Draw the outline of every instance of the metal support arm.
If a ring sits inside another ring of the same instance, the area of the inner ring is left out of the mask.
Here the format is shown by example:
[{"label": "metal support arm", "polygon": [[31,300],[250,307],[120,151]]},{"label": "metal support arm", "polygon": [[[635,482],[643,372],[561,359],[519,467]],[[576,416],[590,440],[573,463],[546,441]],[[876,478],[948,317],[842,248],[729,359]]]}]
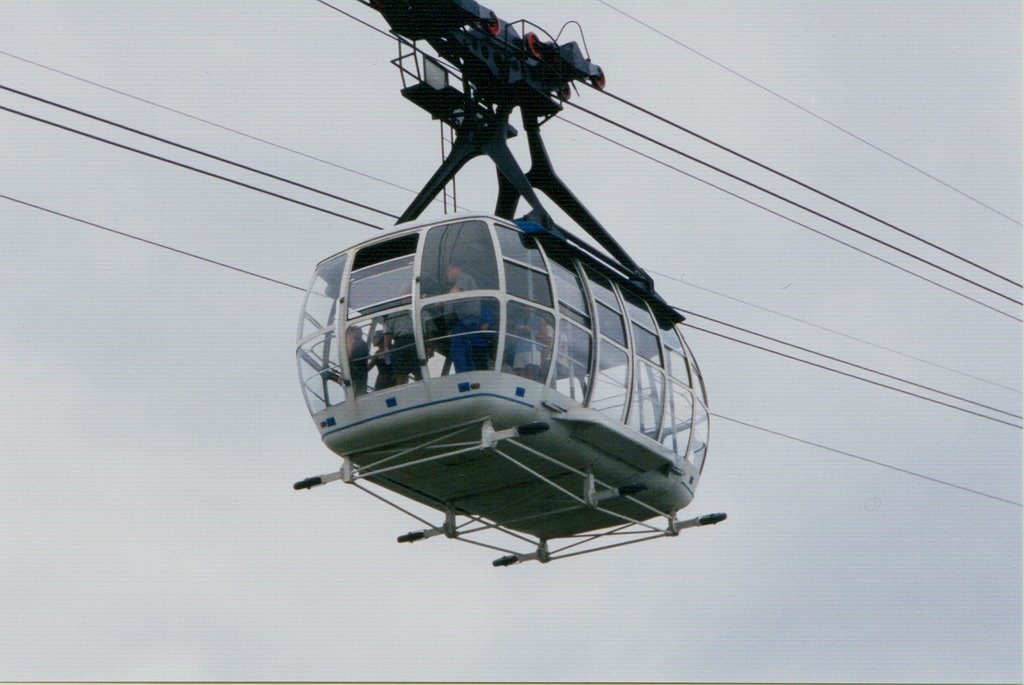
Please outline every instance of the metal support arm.
[{"label": "metal support arm", "polygon": [[638,279],[648,289],[653,289],[653,282],[649,275],[638,265],[563,182],[555,171],[540,134],[540,122],[537,116],[531,116],[524,112],[523,117],[531,158],[531,167],[526,176],[532,186],[544,193],[571,218]]},{"label": "metal support arm", "polygon": [[550,227],[551,219],[542,206],[528,179],[508,147],[507,139],[516,133],[508,124],[509,111],[502,111],[493,119],[467,121],[457,128],[456,139],[451,151],[431,178],[398,220],[398,223],[415,220],[444,187],[467,162],[484,153],[493,161],[498,171],[502,197],[510,192],[525,198],[532,208],[532,216],[541,224]]}]

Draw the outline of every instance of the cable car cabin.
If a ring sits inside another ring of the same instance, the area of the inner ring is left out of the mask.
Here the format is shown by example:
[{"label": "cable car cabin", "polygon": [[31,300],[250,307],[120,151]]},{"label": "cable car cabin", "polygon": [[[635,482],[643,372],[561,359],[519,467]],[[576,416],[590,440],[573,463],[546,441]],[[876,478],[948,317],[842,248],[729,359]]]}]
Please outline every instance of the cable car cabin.
[{"label": "cable car cabin", "polygon": [[348,479],[361,478],[441,511],[492,521],[494,525],[547,540],[665,515],[671,519],[692,500],[705,459],[708,439],[708,409],[702,376],[680,332],[666,317],[659,318],[613,269],[564,242],[530,236],[515,223],[487,216],[460,216],[400,228],[335,255],[319,265],[307,295],[298,331],[298,366],[304,397],[325,444],[345,459]]}]

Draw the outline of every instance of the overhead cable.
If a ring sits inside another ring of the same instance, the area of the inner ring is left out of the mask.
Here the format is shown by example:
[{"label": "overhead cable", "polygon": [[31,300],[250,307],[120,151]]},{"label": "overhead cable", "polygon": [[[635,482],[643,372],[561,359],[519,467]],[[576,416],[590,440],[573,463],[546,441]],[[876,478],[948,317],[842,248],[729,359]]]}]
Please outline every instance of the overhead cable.
[{"label": "overhead cable", "polygon": [[0,54],[40,68],[134,100],[223,130],[231,133],[326,165],[415,194],[416,190],[396,184],[385,179],[365,173],[313,155],[274,142],[181,110],[158,103],[135,95],[29,59],[1,50]]},{"label": "overhead cable", "polygon": [[665,167],[724,193],[810,231],[820,236],[849,248],[871,258],[972,302],[1001,315],[1023,323],[1024,319],[1020,318],[928,278],[817,229],[722,187],[627,145],[563,117],[559,117],[554,120],[564,122]]},{"label": "overhead cable", "polygon": [[74,221],[89,226],[134,240],[167,250],[189,257],[283,286],[305,293],[305,288],[222,262],[208,258],[126,232],[118,230],[35,204],[0,193],[0,198]]},{"label": "overhead cable", "polygon": [[875,381],[781,352],[691,324],[684,324],[687,328],[709,334],[785,358],[840,375],[855,379],[930,402],[985,419],[1019,429],[1024,427],[1011,422],[984,414],[962,407]]},{"label": "overhead cable", "polygon": [[784,318],[845,338],[943,370],[1021,395],[1022,391],[1016,388],[973,375],[947,366],[888,347],[800,318],[736,297],[649,268],[648,272],[684,285]]},{"label": "overhead cable", "polygon": [[849,452],[843,451],[838,449],[759,426],[716,413],[711,413],[711,416],[780,437],[811,446],[878,466],[970,493],[1019,507],[1024,507],[1024,503],[1019,502],[987,493],[933,477]]},{"label": "overhead cable", "polygon": [[1018,225],[1022,225],[1021,221],[1004,213],[975,197],[876,145],[773,90],[742,74],[643,21],[603,0],[596,0],[600,3],[639,24],[664,37],[691,52],[806,113],[849,136],[957,193],[973,202]]},{"label": "overhead cable", "polygon": [[251,172],[279,181],[355,206],[398,220],[399,216],[359,202],[243,164],[137,129],[54,101],[0,84],[0,89],[106,124],[166,144]]},{"label": "overhead cable", "polygon": [[192,171],[215,178],[268,195],[298,205],[378,230],[384,230],[382,227],[299,200],[218,174],[107,139],[24,112],[0,105],[0,110],[5,111],[107,144]]},{"label": "overhead cable", "polygon": [[[395,39],[396,35],[383,30],[364,20],[323,0],[315,0],[316,2],[344,15],[357,22],[390,39]],[[355,0],[360,4],[369,7],[368,3],[361,0]]]},{"label": "overhead cable", "polygon": [[988,268],[939,245],[850,204],[834,196],[797,179],[771,166],[767,165],[698,133],[646,108],[608,91],[591,86],[593,90],[631,107],[709,144],[817,194],[859,214],[873,220],[950,256],[1018,287],[1023,287],[1021,284]]},{"label": "overhead cable", "polygon": [[[1024,416],[1007,411],[922,384],[833,356],[791,343],[701,314],[691,311],[676,307],[677,311],[687,315],[693,316],[783,345],[852,367],[894,380],[971,404],[1015,418],[1024,420]],[[860,379],[869,382],[867,379]]]},{"label": "overhead cable", "polygon": [[1024,301],[1014,299],[1007,295],[886,241],[815,210],[764,187],[687,153],[612,119],[580,105],[566,101],[568,105],[672,152],[749,186],[825,220],[928,265],[1018,305],[1024,305]]}]

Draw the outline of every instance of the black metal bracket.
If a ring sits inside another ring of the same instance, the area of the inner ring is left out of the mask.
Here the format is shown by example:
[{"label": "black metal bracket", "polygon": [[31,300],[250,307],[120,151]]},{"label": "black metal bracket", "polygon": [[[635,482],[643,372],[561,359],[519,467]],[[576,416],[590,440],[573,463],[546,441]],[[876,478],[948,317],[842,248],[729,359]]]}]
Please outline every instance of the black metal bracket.
[{"label": "black metal bracket", "polygon": [[[524,198],[532,209],[525,218],[545,228],[548,234],[593,252],[588,245],[557,227],[534,191],[544,193],[611,256],[613,265],[628,278],[631,288],[646,296],[662,314],[677,322],[682,317],[653,291],[653,280],[629,255],[557,175],[541,137],[540,126],[561,111],[563,100],[568,98],[570,85],[573,80],[588,81],[600,88],[604,83],[604,71],[584,57],[575,43],[540,42],[533,32],[520,36],[511,23],[500,20],[492,11],[472,0],[373,0],[371,4],[385,17],[400,43],[400,57],[394,61],[404,76],[414,76],[417,82],[401,91],[404,96],[456,130],[456,139],[449,154],[399,219],[399,223],[415,220],[470,159],[486,154],[496,166],[498,181],[495,215],[512,221],[520,198]],[[516,107],[521,110],[529,148],[531,167],[525,174],[509,148],[507,139],[517,135],[508,118]],[[425,40],[438,52],[439,60],[419,52],[415,40]],[[408,56],[421,58],[413,72],[402,64]],[[452,76],[461,82],[461,90],[449,84]],[[403,47],[412,47],[412,55],[403,55]]]},{"label": "black metal bracket", "polygon": [[[530,219],[548,228],[553,228],[551,217],[542,206],[527,176],[522,170],[508,146],[507,139],[516,133],[508,123],[510,110],[505,109],[493,117],[467,118],[455,127],[456,139],[451,150],[441,165],[398,220],[398,224],[416,219],[444,187],[469,160],[481,155],[489,156],[498,170],[500,188],[499,205],[503,194],[514,198],[511,206],[513,213],[519,197],[525,198],[531,207]],[[511,219],[512,212],[498,215]]]},{"label": "black metal bracket", "polygon": [[555,171],[540,134],[540,119],[523,112],[524,126],[527,136],[532,166],[526,176],[532,187],[544,193],[575,222],[592,237],[635,278],[648,290],[653,289],[653,282],[649,275],[640,267],[573,193],[560,178]]}]

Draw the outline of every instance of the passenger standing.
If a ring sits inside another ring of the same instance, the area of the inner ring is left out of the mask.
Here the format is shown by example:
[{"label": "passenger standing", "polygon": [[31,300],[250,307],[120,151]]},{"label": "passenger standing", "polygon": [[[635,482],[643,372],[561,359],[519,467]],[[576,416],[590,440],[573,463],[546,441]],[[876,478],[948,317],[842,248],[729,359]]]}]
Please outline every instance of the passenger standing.
[{"label": "passenger standing", "polygon": [[550,360],[550,350],[553,343],[553,332],[544,317],[537,310],[509,307],[508,334],[506,338],[505,364],[517,375],[542,383]]},{"label": "passenger standing", "polygon": [[383,349],[390,357],[390,362],[395,385],[402,385],[407,383],[410,375],[417,381],[422,380],[422,374],[418,357],[411,318],[408,313],[402,312],[397,314],[385,317],[384,326],[384,342]]},{"label": "passenger standing", "polygon": [[[446,303],[445,310],[451,335],[451,343],[450,354],[456,373],[471,371],[481,368],[478,350],[482,345],[486,348],[487,340],[478,340],[483,336],[478,332],[484,329],[484,324],[481,319],[481,303],[477,298]],[[450,287],[449,293],[456,293],[477,290],[478,286],[472,275],[464,271],[462,264],[454,261],[447,266],[446,274]]]},{"label": "passenger standing", "polygon": [[356,325],[350,325],[346,331],[346,345],[352,383],[356,397],[367,393],[369,346],[363,338],[361,329]]},{"label": "passenger standing", "polygon": [[384,348],[385,334],[383,330],[377,330],[373,337],[374,353],[368,365],[370,369],[377,368],[377,374],[374,386],[375,390],[385,389],[395,385],[395,378],[390,356],[390,353]]}]

